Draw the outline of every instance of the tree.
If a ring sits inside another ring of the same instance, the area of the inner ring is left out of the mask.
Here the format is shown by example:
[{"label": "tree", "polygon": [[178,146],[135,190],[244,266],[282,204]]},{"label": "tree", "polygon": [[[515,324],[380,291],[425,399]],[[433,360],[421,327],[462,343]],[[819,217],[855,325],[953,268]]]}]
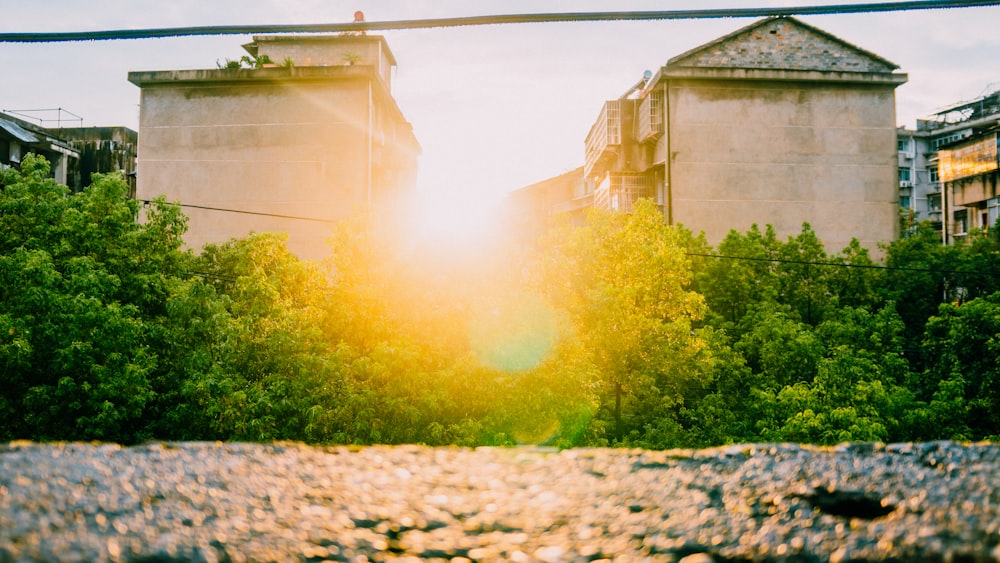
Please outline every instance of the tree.
[{"label": "tree", "polygon": [[637,438],[650,431],[655,432],[675,416],[687,390],[703,377],[699,365],[706,351],[704,344],[692,331],[693,322],[702,317],[704,306],[701,297],[689,289],[691,275],[681,232],[666,225],[660,212],[651,202],[641,201],[630,214],[592,212],[585,227],[557,229],[549,238],[538,285],[555,307],[568,313],[600,379],[602,412],[609,419],[611,441],[621,443],[630,436]]},{"label": "tree", "polygon": [[1000,435],[1000,367],[996,361],[1000,354],[1000,292],[964,303],[941,305],[937,315],[928,321],[923,343],[924,356],[929,359],[916,392],[922,398],[929,401],[932,409],[931,414],[942,424],[941,429],[955,436],[971,439],[995,438]]},{"label": "tree", "polygon": [[75,195],[49,178],[49,164],[44,159],[28,154],[19,169],[0,172],[0,316],[6,330],[1,346],[12,353],[0,372],[3,383],[0,402],[6,424],[1,436],[40,439],[96,439],[129,442],[143,438],[148,406],[156,399],[151,383],[158,362],[148,343],[151,326],[149,315],[162,310],[162,298],[174,265],[182,261],[177,251],[184,220],[162,202],[152,203],[150,223],[136,223],[138,204],[128,199],[125,181],[116,175],[96,176],[91,186]]},{"label": "tree", "polygon": [[768,226],[765,232],[761,233],[757,225],[753,225],[745,235],[733,230],[720,242],[716,259],[705,261],[703,270],[699,270],[696,275],[694,288],[704,296],[710,319],[715,317],[721,320],[715,325],[735,327],[752,308],[762,302],[776,301],[779,293],[778,278],[774,275],[772,259],[776,259],[779,245],[772,227]]}]

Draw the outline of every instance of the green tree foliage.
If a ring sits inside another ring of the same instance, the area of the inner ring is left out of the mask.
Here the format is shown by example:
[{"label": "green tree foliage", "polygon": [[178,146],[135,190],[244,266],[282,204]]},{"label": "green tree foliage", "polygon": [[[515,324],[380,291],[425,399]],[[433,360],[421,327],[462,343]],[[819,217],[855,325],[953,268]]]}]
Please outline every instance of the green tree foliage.
[{"label": "green tree foliage", "polygon": [[836,442],[996,438],[999,434],[1000,283],[997,239],[978,235],[946,248],[926,225],[885,248],[887,270],[880,270],[856,240],[837,254],[828,254],[810,227],[781,242],[770,227],[730,233],[715,250],[685,230],[667,225],[655,205],[642,201],[631,214],[593,213],[583,227],[559,226],[534,248],[513,250],[490,240],[465,253],[449,253],[439,242],[415,239],[398,224],[364,212],[336,226],[327,262],[304,262],[288,252],[283,236],[259,233],[190,252],[181,250],[186,221],[178,206],[159,200],[145,207],[127,197],[127,187],[119,176],[100,176],[78,195],[52,181],[46,161],[29,155],[18,170],[0,170],[0,439],[136,441],[152,438],[186,440],[300,440],[312,443],[424,443],[428,444],[683,447],[764,441]]},{"label": "green tree foliage", "polygon": [[666,225],[662,215],[652,202],[642,201],[631,214],[593,213],[586,227],[557,231],[549,244],[542,285],[546,287],[553,302],[570,316],[598,376],[602,416],[611,443],[672,443],[681,429],[674,419],[690,388],[699,385],[704,376],[701,364],[708,355],[704,342],[692,330],[694,322],[701,318],[704,308],[702,297],[689,289],[691,275],[681,232]]},{"label": "green tree foliage", "polygon": [[181,217],[160,201],[152,204],[149,223],[137,224],[138,203],[127,199],[126,183],[118,176],[96,177],[89,189],[75,195],[49,178],[49,166],[46,160],[30,155],[24,159],[21,170],[6,170],[0,177],[0,319],[4,329],[2,348],[10,353],[0,360],[2,384],[0,404],[4,422],[0,438],[136,440],[141,435],[145,409],[154,399],[151,383],[158,362],[147,341],[151,327],[146,316],[160,310],[156,302],[165,292],[164,268],[181,260],[175,255],[185,226]]},{"label": "green tree foliage", "polygon": [[997,438],[1000,434],[1000,364],[996,361],[1000,354],[1000,292],[959,304],[942,304],[937,315],[930,319],[926,328],[923,345],[926,357],[930,359],[916,389],[920,397],[929,403],[930,417],[948,437],[971,439]]}]

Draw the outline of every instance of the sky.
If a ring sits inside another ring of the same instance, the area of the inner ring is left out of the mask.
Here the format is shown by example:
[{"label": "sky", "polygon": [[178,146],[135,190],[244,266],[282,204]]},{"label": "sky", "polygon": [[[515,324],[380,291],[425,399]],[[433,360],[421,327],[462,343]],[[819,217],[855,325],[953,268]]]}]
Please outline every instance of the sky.
[{"label": "sky", "polygon": [[[584,139],[605,100],[618,98],[648,70],[654,71],[674,56],[752,23],[754,18],[636,22],[544,23],[376,32],[385,36],[397,62],[392,92],[422,146],[417,190],[471,206],[500,200],[508,192],[571,170],[584,162]],[[844,4],[827,0],[762,0],[753,3],[718,0],[275,0],[95,0],[0,0],[0,32],[77,31],[218,25],[338,23],[352,21],[355,10],[361,10],[370,22],[512,13],[697,9]],[[217,62],[241,57],[250,35],[38,44],[0,43],[0,110],[61,108],[82,118],[82,126],[125,126],[138,129],[139,89],[126,80],[129,71],[216,68]],[[917,119],[945,106],[982,95],[986,90],[1000,87],[999,38],[1000,6],[874,14],[806,16],[800,19],[897,64],[910,80],[897,90],[897,124],[913,128]],[[55,119],[56,111],[36,115]]]}]

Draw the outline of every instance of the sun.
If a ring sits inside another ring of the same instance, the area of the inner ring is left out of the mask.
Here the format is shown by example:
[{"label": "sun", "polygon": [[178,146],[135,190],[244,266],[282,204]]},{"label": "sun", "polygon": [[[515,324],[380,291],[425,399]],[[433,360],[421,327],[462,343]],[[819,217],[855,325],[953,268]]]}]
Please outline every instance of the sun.
[{"label": "sun", "polygon": [[473,193],[444,190],[429,190],[416,193],[412,211],[410,232],[414,242],[432,247],[441,251],[468,252],[491,245],[501,233],[501,215],[502,201],[498,198]]}]

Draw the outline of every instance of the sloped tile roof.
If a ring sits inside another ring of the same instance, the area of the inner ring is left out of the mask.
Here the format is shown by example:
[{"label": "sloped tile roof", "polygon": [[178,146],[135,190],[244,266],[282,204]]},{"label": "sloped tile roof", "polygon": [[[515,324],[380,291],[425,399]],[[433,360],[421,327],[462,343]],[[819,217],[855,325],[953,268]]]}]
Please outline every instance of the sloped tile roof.
[{"label": "sloped tile roof", "polygon": [[837,72],[892,73],[898,65],[824,31],[806,24],[792,17],[773,17],[762,20],[674,57],[668,61],[667,67],[697,67],[790,70]]}]

